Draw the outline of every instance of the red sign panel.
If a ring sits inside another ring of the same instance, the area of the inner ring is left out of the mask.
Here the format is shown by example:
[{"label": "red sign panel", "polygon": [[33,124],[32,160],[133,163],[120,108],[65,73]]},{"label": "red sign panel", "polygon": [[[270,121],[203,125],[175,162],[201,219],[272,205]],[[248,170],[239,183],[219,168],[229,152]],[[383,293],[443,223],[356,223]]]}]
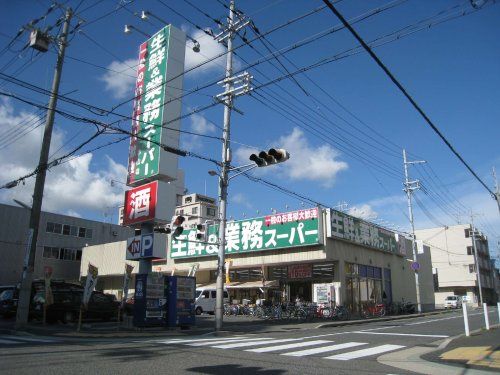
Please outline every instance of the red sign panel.
[{"label": "red sign panel", "polygon": [[131,189],[125,192],[124,214],[123,221],[123,225],[130,225],[154,220],[155,216],[157,197],[158,182],[154,181]]},{"label": "red sign panel", "polygon": [[312,276],[312,264],[301,264],[299,265],[292,265],[288,266],[288,278],[292,279],[296,279],[311,278]]},{"label": "red sign panel", "polygon": [[271,215],[265,217],[265,225],[267,226],[286,223],[289,222],[295,222],[314,219],[318,219],[318,208],[312,208],[310,209],[300,210],[286,213]]}]

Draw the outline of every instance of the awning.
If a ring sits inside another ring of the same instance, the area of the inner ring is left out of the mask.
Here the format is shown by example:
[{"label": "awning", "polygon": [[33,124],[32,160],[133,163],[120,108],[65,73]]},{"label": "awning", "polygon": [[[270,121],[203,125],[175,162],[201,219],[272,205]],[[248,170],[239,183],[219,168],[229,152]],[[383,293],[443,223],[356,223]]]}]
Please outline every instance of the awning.
[{"label": "awning", "polygon": [[[270,281],[263,281],[265,282],[260,281],[238,282],[232,282],[224,284],[225,288],[230,289],[255,289],[262,288],[279,287],[279,280],[272,280]],[[197,288],[216,289],[216,283],[212,283],[210,284],[197,284]]]}]

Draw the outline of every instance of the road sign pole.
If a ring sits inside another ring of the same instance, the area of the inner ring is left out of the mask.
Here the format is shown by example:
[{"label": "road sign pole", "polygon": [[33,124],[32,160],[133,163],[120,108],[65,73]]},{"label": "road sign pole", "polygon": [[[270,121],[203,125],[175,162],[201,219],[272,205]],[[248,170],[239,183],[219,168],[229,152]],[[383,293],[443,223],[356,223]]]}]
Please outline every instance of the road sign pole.
[{"label": "road sign pole", "polygon": [[486,330],[489,330],[490,328],[488,312],[487,304],[485,303],[483,303],[483,307],[485,323]]},{"label": "road sign pole", "polygon": [[466,336],[470,336],[469,324],[468,319],[467,307],[467,303],[463,303],[462,306],[463,310],[463,314],[465,331]]}]

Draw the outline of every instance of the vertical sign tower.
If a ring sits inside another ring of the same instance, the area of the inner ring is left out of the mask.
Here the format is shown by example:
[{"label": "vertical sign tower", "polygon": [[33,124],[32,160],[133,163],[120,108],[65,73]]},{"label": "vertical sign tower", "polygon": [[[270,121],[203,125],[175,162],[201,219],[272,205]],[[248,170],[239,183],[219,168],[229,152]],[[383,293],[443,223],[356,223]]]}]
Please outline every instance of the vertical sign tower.
[{"label": "vertical sign tower", "polygon": [[[138,239],[138,246],[130,246],[134,253],[130,257],[127,251],[127,259],[139,259],[139,274],[151,273],[151,258],[166,256],[150,250],[159,246],[154,246],[155,241],[165,241],[165,246],[158,247],[166,250],[166,238],[153,233],[154,224],[169,222],[174,213],[176,202],[176,184],[170,183],[176,180],[180,174],[178,167],[178,156],[164,150],[163,146],[178,148],[181,110],[181,97],[183,90],[183,78],[186,38],[185,34],[171,25],[167,25],[146,41],[140,45],[132,125],[132,134],[129,151],[127,185],[133,187],[125,193],[124,214],[124,224],[140,228],[142,237],[147,236],[147,241]],[[148,248],[141,249],[139,245],[148,243]]]}]

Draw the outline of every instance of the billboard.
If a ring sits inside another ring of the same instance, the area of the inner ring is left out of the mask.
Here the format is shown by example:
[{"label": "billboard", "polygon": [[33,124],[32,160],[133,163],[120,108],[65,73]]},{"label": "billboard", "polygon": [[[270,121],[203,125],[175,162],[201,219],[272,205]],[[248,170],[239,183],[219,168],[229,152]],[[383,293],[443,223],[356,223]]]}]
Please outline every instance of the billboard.
[{"label": "billboard", "polygon": [[130,189],[125,192],[125,197],[124,204],[122,225],[127,226],[132,226],[147,222],[152,222],[162,224],[169,222],[174,214],[175,208],[175,199],[168,199],[168,197],[175,197],[177,188],[174,183],[170,184],[162,181],[154,181]]},{"label": "billboard", "polygon": [[[234,254],[318,245],[323,243],[322,237],[322,220],[317,207],[308,210],[300,210],[305,214],[303,219],[298,219],[299,211],[276,215],[274,220],[269,216],[238,221],[227,222],[226,229],[226,249],[225,253],[229,255]],[[208,227],[208,243],[203,243],[196,239],[196,230],[185,230],[182,235],[171,241],[170,258],[191,258],[218,255],[218,225],[213,225]],[[276,222],[279,215],[281,222]],[[308,220],[304,218],[307,211]],[[289,216],[293,220],[288,220]]]},{"label": "billboard", "polygon": [[382,228],[374,224],[330,208],[327,212],[327,237],[344,239],[344,240],[356,243],[360,245],[367,246],[377,249],[393,253],[399,253],[398,246],[395,233]]},{"label": "billboard", "polygon": [[126,255],[126,260],[136,260],[148,258],[166,258],[166,252],[165,245],[167,241],[166,235],[158,233],[148,233],[128,238],[127,242]]},{"label": "billboard", "polygon": [[129,151],[127,185],[134,186],[147,181],[156,180],[172,181],[176,179],[177,173],[177,156],[163,150],[160,144],[178,148],[181,108],[180,97],[183,91],[182,74],[184,70],[185,40],[185,34],[171,25],[167,25],[140,46],[132,121],[132,134]]}]

